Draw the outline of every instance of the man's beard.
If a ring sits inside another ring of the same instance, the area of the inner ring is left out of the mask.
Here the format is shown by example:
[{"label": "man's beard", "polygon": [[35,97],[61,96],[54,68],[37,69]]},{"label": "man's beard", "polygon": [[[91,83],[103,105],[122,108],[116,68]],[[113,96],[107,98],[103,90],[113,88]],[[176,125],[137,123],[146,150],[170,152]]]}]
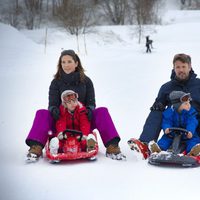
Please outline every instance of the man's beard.
[{"label": "man's beard", "polygon": [[178,76],[176,74],[176,79],[183,82],[188,80],[189,78],[189,74],[187,75],[184,73],[182,73],[182,74]]}]

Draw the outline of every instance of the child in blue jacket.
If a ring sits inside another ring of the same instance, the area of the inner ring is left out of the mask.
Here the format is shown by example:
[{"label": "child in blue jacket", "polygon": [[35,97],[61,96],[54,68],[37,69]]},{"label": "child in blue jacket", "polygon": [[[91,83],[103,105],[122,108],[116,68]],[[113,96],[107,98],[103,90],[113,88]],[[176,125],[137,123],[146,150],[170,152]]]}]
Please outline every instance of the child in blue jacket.
[{"label": "child in blue jacket", "polygon": [[192,100],[190,94],[191,93],[185,93],[181,91],[172,91],[169,96],[172,106],[167,108],[163,113],[162,128],[164,132],[164,134],[158,142],[158,143],[153,142],[152,140],[149,144],[149,148],[151,152],[152,153],[156,152],[160,152],[162,150],[166,151],[171,145],[173,141],[173,132],[170,132],[170,127],[177,127],[186,129],[188,132],[186,136],[181,138],[185,141],[186,145],[186,154],[195,156],[200,155],[200,138],[197,133],[196,131],[197,125],[198,127],[198,122],[196,118],[197,113],[195,109],[191,106],[190,101]]}]

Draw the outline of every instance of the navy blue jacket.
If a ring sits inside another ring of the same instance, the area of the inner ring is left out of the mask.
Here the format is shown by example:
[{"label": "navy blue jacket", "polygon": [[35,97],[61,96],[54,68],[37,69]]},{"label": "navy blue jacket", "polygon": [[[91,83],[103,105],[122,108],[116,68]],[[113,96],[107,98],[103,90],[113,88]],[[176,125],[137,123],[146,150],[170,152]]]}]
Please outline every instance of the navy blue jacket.
[{"label": "navy blue jacket", "polygon": [[194,72],[192,69],[190,72],[189,79],[185,81],[180,81],[176,79],[174,70],[172,70],[171,79],[171,80],[166,83],[162,85],[158,93],[158,95],[152,107],[157,109],[151,109],[149,116],[148,116],[144,125],[142,134],[141,134],[139,139],[144,142],[148,142],[152,140],[157,140],[160,133],[162,120],[162,113],[165,108],[169,106],[171,106],[169,98],[169,94],[174,90],[178,91],[182,91],[188,93],[190,93],[192,98],[191,105],[195,108],[198,113],[197,118],[199,122],[200,120],[200,80]]}]

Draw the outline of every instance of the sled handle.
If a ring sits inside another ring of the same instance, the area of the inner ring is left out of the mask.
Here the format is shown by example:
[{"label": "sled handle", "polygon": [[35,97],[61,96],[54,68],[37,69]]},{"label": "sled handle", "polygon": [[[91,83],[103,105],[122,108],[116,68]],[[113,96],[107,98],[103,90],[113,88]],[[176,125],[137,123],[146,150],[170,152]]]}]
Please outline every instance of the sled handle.
[{"label": "sled handle", "polygon": [[72,136],[79,135],[80,137],[79,141],[81,141],[83,136],[83,133],[80,131],[75,130],[71,129],[65,129],[67,130],[63,131],[63,135],[67,133],[70,133]]},{"label": "sled handle", "polygon": [[180,153],[180,145],[182,136],[184,135],[188,136],[187,135],[189,131],[183,128],[176,127],[173,127],[169,128],[170,132],[173,131],[175,135],[172,143],[172,152],[173,154],[177,154]]},{"label": "sled handle", "polygon": [[179,132],[183,132],[187,135],[189,131],[187,129],[176,127],[171,127],[169,128],[170,132],[172,131]]}]

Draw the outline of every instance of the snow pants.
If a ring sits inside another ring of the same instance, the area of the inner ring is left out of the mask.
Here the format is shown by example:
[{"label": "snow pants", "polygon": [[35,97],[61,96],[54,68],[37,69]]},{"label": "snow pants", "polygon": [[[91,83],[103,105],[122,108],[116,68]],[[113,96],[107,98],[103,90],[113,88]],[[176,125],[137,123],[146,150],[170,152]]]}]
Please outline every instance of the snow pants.
[{"label": "snow pants", "polygon": [[[144,125],[143,130],[139,138],[139,140],[143,142],[148,143],[153,140],[156,141],[158,140],[161,129],[162,121],[162,111],[151,111],[148,116]],[[200,137],[200,126],[197,129],[198,134]],[[199,123],[200,125],[200,120],[199,119]]]},{"label": "snow pants", "polygon": [[[32,127],[26,139],[26,143],[29,147],[31,143],[33,141],[40,143],[44,147],[49,137],[48,132],[50,131],[55,132],[55,122],[51,115],[49,111],[44,109],[42,109],[37,111],[34,119]],[[101,138],[105,146],[109,141],[110,141],[115,138],[117,138],[120,142],[120,138],[118,133],[115,127],[107,108],[103,107],[101,107],[94,110],[93,111],[92,119],[91,124],[91,131],[95,129],[99,131]]]},{"label": "snow pants", "polygon": [[[173,138],[170,137],[165,134],[164,134],[158,142],[158,144],[161,149],[162,150],[166,151],[171,145],[173,141]],[[194,137],[196,136],[192,137],[193,138],[189,139],[184,140],[186,144],[186,153],[189,153],[191,150],[195,145],[200,143],[200,138],[198,137]]]},{"label": "snow pants", "polygon": [[148,116],[144,125],[143,130],[139,138],[140,141],[148,143],[152,140],[157,141],[158,138],[161,130],[162,118],[162,111],[151,111]]}]

